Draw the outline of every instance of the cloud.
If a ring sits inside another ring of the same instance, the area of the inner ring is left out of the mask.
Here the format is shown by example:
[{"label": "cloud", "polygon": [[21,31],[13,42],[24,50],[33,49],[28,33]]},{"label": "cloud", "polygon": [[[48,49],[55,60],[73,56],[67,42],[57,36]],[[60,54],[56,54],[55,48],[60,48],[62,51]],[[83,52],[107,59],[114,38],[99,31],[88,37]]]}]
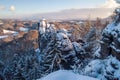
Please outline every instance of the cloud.
[{"label": "cloud", "polygon": [[11,11],[15,11],[15,7],[13,6],[14,5],[10,6],[9,10]]},{"label": "cloud", "polygon": [[117,0],[106,0],[106,2],[102,5],[99,7],[104,8],[115,8],[119,6],[119,4],[115,1],[119,1]]},{"label": "cloud", "polygon": [[5,10],[5,6],[1,5],[0,6],[0,10]]}]

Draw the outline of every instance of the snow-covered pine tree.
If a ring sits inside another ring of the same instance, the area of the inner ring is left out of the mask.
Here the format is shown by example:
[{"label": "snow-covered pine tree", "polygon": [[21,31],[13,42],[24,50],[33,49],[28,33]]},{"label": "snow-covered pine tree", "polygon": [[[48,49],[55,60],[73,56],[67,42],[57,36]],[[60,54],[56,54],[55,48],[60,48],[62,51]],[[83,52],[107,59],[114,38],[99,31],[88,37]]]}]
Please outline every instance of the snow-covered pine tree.
[{"label": "snow-covered pine tree", "polygon": [[109,56],[107,59],[101,60],[99,59],[91,61],[85,68],[84,70],[84,74],[90,76],[97,78],[101,80],[120,80],[120,74],[119,76],[120,72],[120,64],[119,60],[118,60],[114,57],[113,56]]},{"label": "snow-covered pine tree", "polygon": [[14,57],[11,62],[7,65],[7,68],[6,66],[3,72],[3,76],[4,75],[6,80],[31,80],[36,79],[41,77],[41,72],[42,74],[41,69],[41,67],[38,60],[37,56],[34,51],[35,50],[32,50],[28,51],[25,53],[21,55],[19,54],[15,54]]},{"label": "snow-covered pine tree", "polygon": [[101,44],[101,50],[100,54],[101,52],[101,57],[104,58],[105,58],[110,55],[113,54],[111,55],[118,57],[116,58],[120,60],[120,53],[119,55],[120,51],[120,47],[119,42],[120,44],[119,40],[120,34],[120,8],[117,8],[115,11],[116,14],[114,19],[112,23],[111,23],[103,30]]},{"label": "snow-covered pine tree", "polygon": [[102,57],[105,58],[110,55],[114,56],[116,58],[113,58],[109,59],[109,60],[106,66],[105,67],[104,77],[108,80],[120,80],[120,75],[119,77],[120,71],[120,47],[119,42],[120,44],[119,40],[120,34],[120,8],[116,8],[115,11],[116,14],[113,22],[107,26],[104,30],[102,35],[103,37],[102,36],[102,41],[103,41],[101,45],[101,49]]},{"label": "snow-covered pine tree", "polygon": [[[87,66],[87,61],[90,59],[86,59],[87,55],[88,55],[85,51],[82,45],[80,44],[82,43],[73,42],[72,43],[67,35],[69,35],[66,32],[66,30],[58,30],[54,32],[54,35],[53,32],[48,33],[46,32],[45,34],[48,40],[49,39],[49,41],[48,41],[46,47],[42,50],[42,54],[43,54],[40,64],[41,62],[42,69],[41,69],[43,73],[42,74],[44,75],[57,70],[62,69],[68,69],[69,71],[69,69],[73,70],[72,69],[76,72],[80,72],[78,73],[82,72],[80,71],[86,64]],[[52,38],[47,36],[51,36],[52,34]]]},{"label": "snow-covered pine tree", "polygon": [[104,74],[103,74],[105,79],[108,80],[120,80],[120,74],[119,76],[120,72],[120,61],[118,60],[114,57],[110,57],[106,63],[105,66],[104,70]]},{"label": "snow-covered pine tree", "polygon": [[42,59],[43,59],[42,61],[44,69],[42,70],[45,71],[47,72],[45,73],[49,73],[56,70],[61,69],[71,69],[71,67],[74,63],[75,53],[73,49],[73,46],[67,35],[64,33],[58,31],[53,35],[51,35],[55,37],[49,41],[46,47],[43,51],[44,55]]},{"label": "snow-covered pine tree", "polygon": [[83,46],[85,50],[86,54],[87,52],[88,57],[93,57],[94,52],[98,49],[99,45],[99,43],[97,41],[97,35],[96,31],[97,31],[95,27],[91,27],[90,31],[89,31],[85,37],[85,44]]},{"label": "snow-covered pine tree", "polygon": [[119,40],[120,41],[119,39],[120,35],[120,8],[117,8],[115,11],[116,14],[114,19],[112,23],[111,23],[103,30],[101,42],[101,48],[100,52],[101,56],[102,59],[104,58],[104,60],[99,60],[94,60],[88,64],[85,68],[85,75],[87,75],[95,77],[100,79],[101,80],[120,80],[120,74],[119,76],[120,72],[120,47],[119,42],[120,44]]}]

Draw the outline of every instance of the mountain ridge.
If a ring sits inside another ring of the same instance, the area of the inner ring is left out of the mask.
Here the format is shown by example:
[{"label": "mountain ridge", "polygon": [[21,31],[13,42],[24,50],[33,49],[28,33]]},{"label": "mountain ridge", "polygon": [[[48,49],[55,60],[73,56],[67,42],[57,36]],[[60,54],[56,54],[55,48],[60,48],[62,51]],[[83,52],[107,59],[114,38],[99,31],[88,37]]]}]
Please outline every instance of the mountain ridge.
[{"label": "mountain ridge", "polygon": [[48,19],[57,20],[63,20],[78,19],[89,19],[87,18],[92,19],[96,19],[97,17],[101,18],[105,18],[109,16],[113,13],[113,9],[109,8],[82,8],[80,9],[65,9],[58,12],[54,12],[42,13],[33,14],[25,17],[22,17],[22,19],[26,19],[30,20],[28,19],[32,20],[30,19],[34,20],[38,20],[44,17],[44,18]]}]

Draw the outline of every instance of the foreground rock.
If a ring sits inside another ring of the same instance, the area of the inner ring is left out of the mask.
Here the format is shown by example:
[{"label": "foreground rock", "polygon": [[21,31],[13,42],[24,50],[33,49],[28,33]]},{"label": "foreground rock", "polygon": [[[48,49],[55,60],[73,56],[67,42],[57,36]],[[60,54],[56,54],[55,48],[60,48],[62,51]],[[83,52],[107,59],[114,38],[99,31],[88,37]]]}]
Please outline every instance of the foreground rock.
[{"label": "foreground rock", "polygon": [[37,80],[99,80],[91,77],[79,75],[74,73],[70,71],[64,70],[61,70],[54,72],[48,75],[47,76]]}]

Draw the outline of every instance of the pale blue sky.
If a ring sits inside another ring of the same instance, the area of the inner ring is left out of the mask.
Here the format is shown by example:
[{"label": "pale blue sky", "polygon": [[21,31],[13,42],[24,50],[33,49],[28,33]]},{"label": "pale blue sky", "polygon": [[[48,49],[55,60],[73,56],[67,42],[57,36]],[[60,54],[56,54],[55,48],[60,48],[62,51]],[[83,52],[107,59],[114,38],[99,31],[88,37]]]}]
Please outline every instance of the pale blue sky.
[{"label": "pale blue sky", "polygon": [[[17,15],[30,14],[39,13],[54,12],[66,9],[71,9],[71,8],[75,9],[78,8],[76,9],[81,8],[93,8],[101,5],[105,3],[106,0],[0,0],[0,17],[3,16],[9,16],[13,14]],[[12,9],[9,8],[12,6]]]}]

